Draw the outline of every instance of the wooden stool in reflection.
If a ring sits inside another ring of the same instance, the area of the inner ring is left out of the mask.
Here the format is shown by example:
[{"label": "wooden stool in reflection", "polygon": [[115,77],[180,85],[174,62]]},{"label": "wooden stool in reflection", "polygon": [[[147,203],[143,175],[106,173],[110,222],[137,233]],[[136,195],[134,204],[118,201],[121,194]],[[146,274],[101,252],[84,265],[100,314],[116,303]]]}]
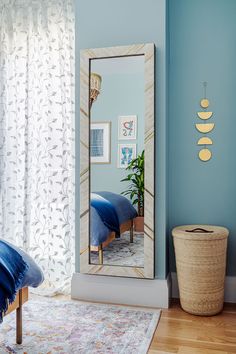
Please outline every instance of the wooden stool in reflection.
[{"label": "wooden stool in reflection", "polygon": [[[109,245],[116,237],[115,232],[111,232],[108,237],[107,240],[98,246],[90,246],[90,251],[94,251],[99,253],[99,265],[102,265],[103,263],[103,249]],[[133,220],[129,220],[124,223],[120,225],[120,234],[121,234],[127,231],[130,231],[130,243],[133,243],[133,234],[134,236],[133,229],[134,225]]]}]

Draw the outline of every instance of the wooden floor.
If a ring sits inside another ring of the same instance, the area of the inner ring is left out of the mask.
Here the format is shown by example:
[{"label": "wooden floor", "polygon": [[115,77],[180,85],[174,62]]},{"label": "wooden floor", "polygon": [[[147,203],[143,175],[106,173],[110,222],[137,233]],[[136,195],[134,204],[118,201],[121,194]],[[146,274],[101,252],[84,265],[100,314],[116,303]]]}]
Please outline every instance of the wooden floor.
[{"label": "wooden floor", "polygon": [[165,354],[169,353],[188,354],[217,354],[236,353],[236,304],[226,304],[223,311],[220,315],[209,317],[203,317],[195,316],[185,313],[180,307],[179,303],[175,301],[169,310],[162,310],[162,315],[149,350],[149,354]]}]

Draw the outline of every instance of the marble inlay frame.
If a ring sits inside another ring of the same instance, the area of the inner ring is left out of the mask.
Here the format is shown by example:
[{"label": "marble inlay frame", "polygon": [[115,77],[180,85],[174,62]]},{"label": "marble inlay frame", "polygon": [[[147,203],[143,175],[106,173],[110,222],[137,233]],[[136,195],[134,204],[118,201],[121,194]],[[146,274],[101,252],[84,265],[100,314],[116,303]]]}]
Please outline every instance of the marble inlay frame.
[{"label": "marble inlay frame", "polygon": [[[80,273],[140,278],[154,279],[154,245],[155,233],[154,229],[155,209],[154,211],[155,203],[154,199],[155,155],[154,151],[155,143],[154,95],[154,60],[155,48],[153,43],[144,44],[91,49],[82,50],[80,56]],[[90,190],[90,173],[89,140],[90,117],[89,98],[90,60],[94,59],[111,57],[134,56],[136,55],[144,55],[145,63],[145,156],[145,192],[144,196],[145,208],[144,243],[144,268],[106,265],[97,265],[89,263],[89,249],[90,241],[89,232]]]}]

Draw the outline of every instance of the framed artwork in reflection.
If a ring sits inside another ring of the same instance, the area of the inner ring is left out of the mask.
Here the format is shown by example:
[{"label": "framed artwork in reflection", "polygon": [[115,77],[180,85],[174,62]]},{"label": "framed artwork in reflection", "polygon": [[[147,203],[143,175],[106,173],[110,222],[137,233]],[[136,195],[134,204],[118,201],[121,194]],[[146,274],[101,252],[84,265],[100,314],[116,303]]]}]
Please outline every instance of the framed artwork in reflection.
[{"label": "framed artwork in reflection", "polygon": [[126,168],[133,159],[136,158],[136,144],[119,144],[118,147],[118,168]]},{"label": "framed artwork in reflection", "polygon": [[95,122],[90,124],[90,162],[94,164],[105,164],[110,163],[110,144],[111,126],[111,122]]},{"label": "framed artwork in reflection", "polygon": [[118,127],[118,136],[119,140],[135,140],[137,136],[137,116],[135,115],[130,115],[128,116],[119,116]]}]

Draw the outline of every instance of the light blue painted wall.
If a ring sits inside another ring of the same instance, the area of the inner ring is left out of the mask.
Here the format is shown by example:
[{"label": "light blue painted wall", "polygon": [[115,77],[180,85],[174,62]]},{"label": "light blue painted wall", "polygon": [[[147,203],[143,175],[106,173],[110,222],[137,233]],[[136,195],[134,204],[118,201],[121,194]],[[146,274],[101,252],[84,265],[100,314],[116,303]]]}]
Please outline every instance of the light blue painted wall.
[{"label": "light blue painted wall", "polygon": [[99,0],[76,0],[76,112],[76,153],[77,159],[76,174],[76,268],[79,272],[79,53],[80,49],[121,45],[125,45],[148,42],[155,43],[157,48],[156,53],[156,92],[155,96],[156,112],[156,155],[155,159],[156,167],[156,215],[155,222],[156,232],[155,261],[156,277],[161,278],[165,278],[167,269],[166,266],[167,261],[166,256],[166,216],[167,212],[166,208],[166,156],[167,152],[166,145],[166,54],[166,0]]},{"label": "light blue painted wall", "polygon": [[[119,182],[129,174],[125,169],[118,168],[118,144],[128,143],[129,144],[136,144],[137,154],[141,153],[144,147],[144,62],[143,65],[143,71],[138,74],[116,74],[102,75],[102,90],[97,100],[92,106],[91,117],[91,122],[107,121],[111,122],[111,164],[92,164],[91,169],[91,191],[111,191],[119,194],[125,190],[126,190],[129,184],[126,182]],[[137,115],[137,140],[118,140],[118,116]]]},{"label": "light blue painted wall", "polygon": [[[169,6],[170,38],[169,97],[169,132],[168,136],[169,148],[169,179],[168,183],[169,191],[169,210],[168,217],[170,231],[173,226],[187,223],[201,223],[225,225],[230,230],[227,274],[236,276],[236,141],[236,30],[236,0],[170,0]],[[214,142],[212,149],[213,159],[207,163],[200,162],[197,157],[198,148],[196,142],[200,135],[193,126],[197,121],[196,112],[200,109],[199,101],[203,94],[202,81],[208,81],[208,96],[210,100],[210,108],[214,113],[212,120],[215,124],[215,130],[210,134]],[[170,262],[171,270],[175,269],[172,243],[171,239],[170,246]]]}]

